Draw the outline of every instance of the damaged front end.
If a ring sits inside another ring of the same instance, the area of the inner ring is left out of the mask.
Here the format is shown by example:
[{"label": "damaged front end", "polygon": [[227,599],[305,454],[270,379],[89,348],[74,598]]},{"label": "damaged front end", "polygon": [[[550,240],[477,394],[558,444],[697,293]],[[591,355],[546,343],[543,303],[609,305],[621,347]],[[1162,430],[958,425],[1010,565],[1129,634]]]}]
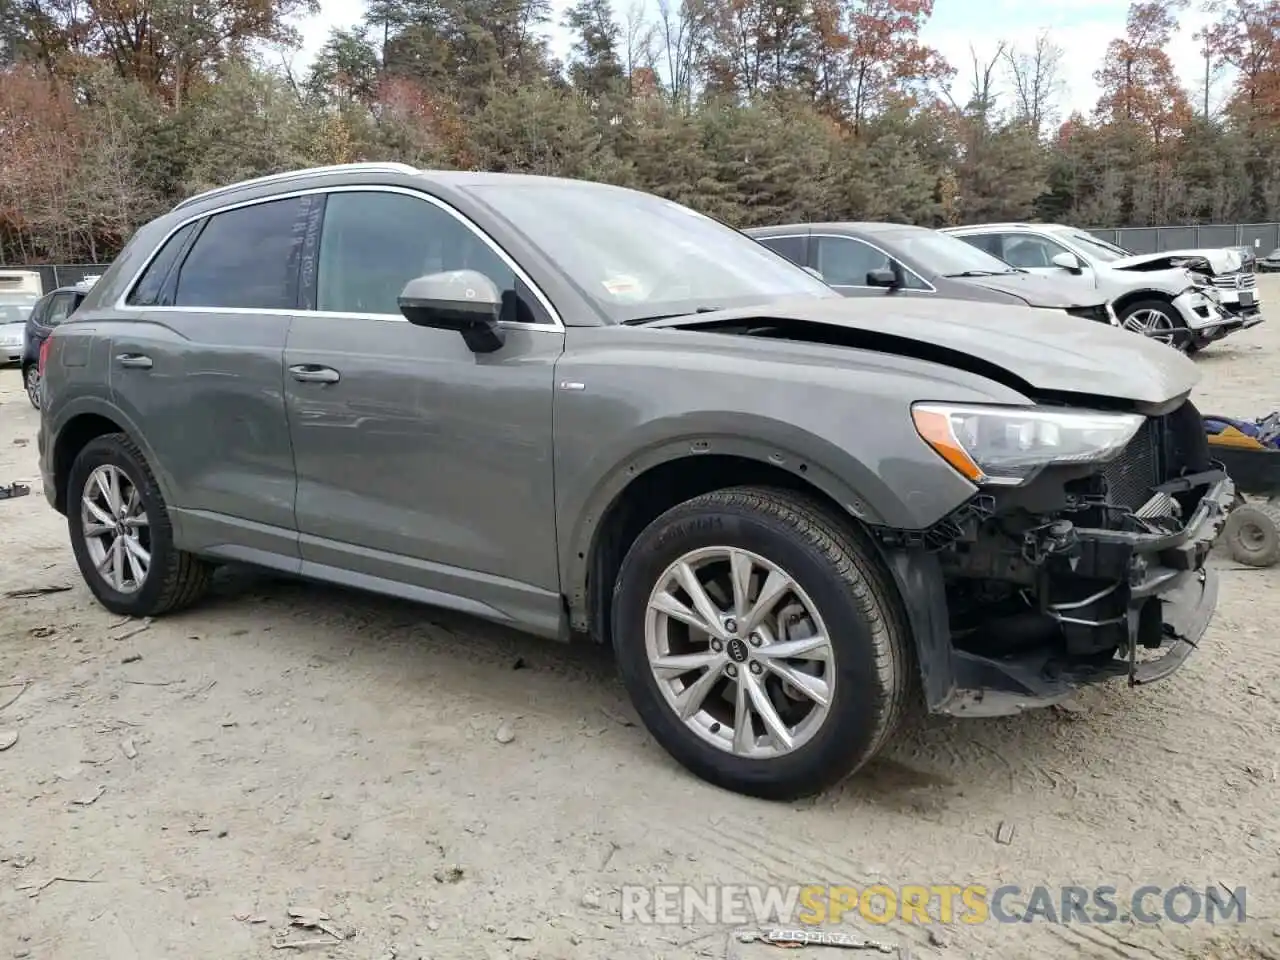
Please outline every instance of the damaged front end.
[{"label": "damaged front end", "polygon": [[[916,638],[926,699],[931,712],[979,717],[1007,714],[1060,702],[1082,685],[1126,676],[1130,685],[1149,683],[1174,673],[1199,642],[1217,605],[1217,576],[1204,564],[1233,501],[1234,486],[1224,471],[1211,460],[1200,415],[1188,400],[1158,416],[1099,414],[1092,438],[1111,423],[1125,424],[1124,444],[1087,463],[1070,457],[1037,470],[1026,481],[988,476],[975,497],[933,528],[924,532],[883,531],[881,540],[906,600]],[[923,437],[958,469],[966,472],[964,443],[949,449],[939,420],[916,417]],[[942,411],[961,424],[964,412]]]}]

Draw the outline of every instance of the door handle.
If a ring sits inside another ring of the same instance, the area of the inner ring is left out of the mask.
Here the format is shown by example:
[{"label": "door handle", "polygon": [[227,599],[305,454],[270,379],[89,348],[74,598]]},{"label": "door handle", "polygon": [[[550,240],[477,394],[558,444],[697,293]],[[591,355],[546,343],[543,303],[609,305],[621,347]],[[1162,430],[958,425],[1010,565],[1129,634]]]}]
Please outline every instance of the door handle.
[{"label": "door handle", "polygon": [[336,383],[341,379],[338,371],[329,367],[311,364],[292,365],[289,369],[290,374],[296,381],[310,383]]},{"label": "door handle", "polygon": [[126,368],[143,369],[149,369],[153,367],[153,362],[151,358],[145,355],[139,354],[119,354],[116,358],[119,365]]}]

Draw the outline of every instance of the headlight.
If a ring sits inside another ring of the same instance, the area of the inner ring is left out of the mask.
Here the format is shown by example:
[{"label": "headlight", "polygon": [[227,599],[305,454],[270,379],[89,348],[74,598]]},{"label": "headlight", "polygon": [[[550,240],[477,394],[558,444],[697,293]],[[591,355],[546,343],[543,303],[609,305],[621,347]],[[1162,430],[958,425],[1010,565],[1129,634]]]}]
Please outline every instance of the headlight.
[{"label": "headlight", "polygon": [[975,484],[1012,486],[1025,483],[1050,465],[1106,462],[1116,456],[1138,431],[1145,419],[1142,415],[1032,407],[970,406],[935,403],[917,403],[912,406],[912,419],[921,437],[956,470]]}]

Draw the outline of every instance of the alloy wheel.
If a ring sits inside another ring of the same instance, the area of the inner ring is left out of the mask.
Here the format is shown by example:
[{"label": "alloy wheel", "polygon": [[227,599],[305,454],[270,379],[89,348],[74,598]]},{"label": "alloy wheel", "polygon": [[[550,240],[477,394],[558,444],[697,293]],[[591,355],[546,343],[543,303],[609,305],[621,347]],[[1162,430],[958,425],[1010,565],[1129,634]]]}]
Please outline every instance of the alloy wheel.
[{"label": "alloy wheel", "polygon": [[24,373],[24,384],[29,400],[36,409],[40,409],[41,403],[40,389],[41,387],[41,376],[38,370],[35,366],[29,366]]},{"label": "alloy wheel", "polygon": [[111,589],[122,594],[130,594],[140,590],[146,580],[151,564],[150,526],[140,492],[121,468],[105,463],[94,469],[85,484],[81,499],[81,523],[86,546],[95,569]]},{"label": "alloy wheel", "polygon": [[1143,308],[1133,312],[1123,321],[1122,326],[1126,329],[1166,344],[1172,344],[1174,337],[1174,323],[1166,314],[1158,310],[1150,308]]},{"label": "alloy wheel", "polygon": [[714,546],[685,553],[665,570],[650,594],[646,611],[645,642],[650,669],[667,704],[693,733],[711,745],[739,757],[764,760],[793,752],[814,737],[826,721],[835,691],[834,653],[829,634],[816,607],[789,573],[763,557],[739,548]]}]

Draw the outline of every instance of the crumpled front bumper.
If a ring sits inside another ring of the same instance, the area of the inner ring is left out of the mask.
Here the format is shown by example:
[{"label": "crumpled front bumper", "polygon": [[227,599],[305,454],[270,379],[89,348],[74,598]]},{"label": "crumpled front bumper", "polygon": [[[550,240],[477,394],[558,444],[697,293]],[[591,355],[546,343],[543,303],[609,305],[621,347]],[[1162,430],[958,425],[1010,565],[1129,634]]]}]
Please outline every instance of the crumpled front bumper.
[{"label": "crumpled front bumper", "polygon": [[[923,550],[899,550],[888,555],[916,637],[924,694],[930,712],[962,716],[1001,716],[1061,703],[1080,687],[1125,676],[1132,687],[1157,681],[1174,673],[1197,647],[1215,612],[1218,593],[1218,574],[1205,563],[1224,524],[1235,495],[1234,484],[1224,471],[1215,470],[1207,491],[1181,531],[1167,535],[1130,533],[1101,529],[1075,528],[1082,545],[1127,552],[1129,575],[1126,619],[1129,642],[1127,660],[1117,656],[1100,663],[1066,665],[1049,650],[1007,657],[984,657],[952,646],[943,577],[937,558]],[[1153,596],[1161,600],[1162,638],[1158,657],[1146,661],[1137,659],[1140,612]]]}]

